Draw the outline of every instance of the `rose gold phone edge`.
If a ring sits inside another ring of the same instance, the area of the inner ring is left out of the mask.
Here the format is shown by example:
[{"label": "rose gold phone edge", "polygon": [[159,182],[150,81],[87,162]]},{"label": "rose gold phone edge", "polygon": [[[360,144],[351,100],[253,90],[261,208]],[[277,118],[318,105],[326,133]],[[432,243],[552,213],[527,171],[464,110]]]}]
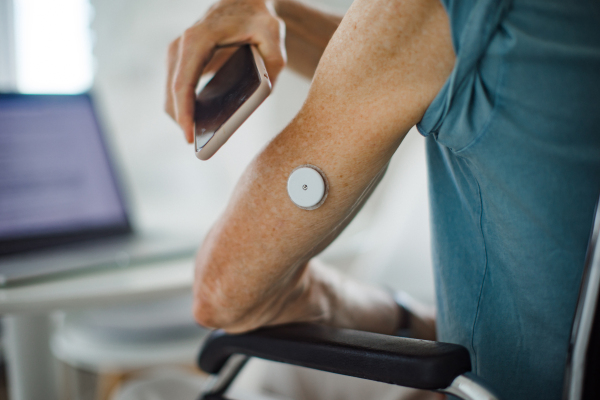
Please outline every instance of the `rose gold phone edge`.
[{"label": "rose gold phone edge", "polygon": [[263,60],[255,46],[250,46],[260,79],[260,83],[257,89],[234,113],[223,125],[217,129],[213,136],[203,148],[197,150],[195,127],[194,130],[194,147],[197,158],[204,161],[212,157],[218,150],[262,103],[268,96],[271,90],[271,84]]}]

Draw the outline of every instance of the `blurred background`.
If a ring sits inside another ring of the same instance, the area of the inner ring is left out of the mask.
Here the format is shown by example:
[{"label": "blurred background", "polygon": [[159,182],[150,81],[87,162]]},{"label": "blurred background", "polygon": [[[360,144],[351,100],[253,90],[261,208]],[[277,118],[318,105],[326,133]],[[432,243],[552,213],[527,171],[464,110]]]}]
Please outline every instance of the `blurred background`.
[{"label": "blurred background", "polygon": [[[239,176],[256,153],[285,126],[300,108],[306,96],[310,82],[288,70],[283,72],[276,83],[273,93],[210,161],[202,162],[196,159],[191,145],[187,145],[176,125],[163,111],[166,72],[165,57],[168,44],[199,18],[213,2],[204,0],[0,0],[0,92],[67,93],[92,92],[112,151],[115,156],[135,225],[142,230],[188,232],[200,240],[222,211]],[[408,292],[426,303],[433,304],[434,299],[430,257],[427,182],[423,138],[413,129],[397,152],[385,177],[370,200],[355,220],[321,257],[331,264],[363,280]],[[322,0],[311,4],[342,13],[351,5],[351,0]],[[82,311],[88,315],[104,311],[91,309]]]}]

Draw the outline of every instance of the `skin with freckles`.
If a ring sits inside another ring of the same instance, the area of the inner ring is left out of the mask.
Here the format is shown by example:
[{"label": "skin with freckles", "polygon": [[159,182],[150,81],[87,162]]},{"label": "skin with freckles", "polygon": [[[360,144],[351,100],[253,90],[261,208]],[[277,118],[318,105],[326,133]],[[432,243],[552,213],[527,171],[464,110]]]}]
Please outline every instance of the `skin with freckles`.
[{"label": "skin with freckles", "polygon": [[[393,334],[400,321],[398,309],[387,291],[355,282],[312,259],[332,241],[351,220],[381,177],[390,159],[410,128],[418,122],[450,74],[454,60],[447,15],[438,0],[356,0],[329,41],[325,32],[320,43],[327,43],[318,62],[307,100],[296,117],[250,164],[238,183],[225,211],[206,238],[197,254],[194,290],[196,319],[203,325],[239,332],[274,324],[311,321],[341,327]],[[178,60],[172,70],[171,97],[166,106],[191,139],[191,114],[185,93],[191,87],[191,96],[200,73],[219,41],[213,39],[197,44],[202,50],[182,50],[181,41],[193,46],[187,39],[179,39]],[[312,211],[299,209],[289,199],[286,188],[287,179],[295,167],[305,164],[317,165],[329,179],[329,194],[322,206]],[[319,54],[319,42],[308,24],[296,12],[295,41],[312,48],[314,54]],[[185,70],[186,56],[194,54],[200,62],[189,70]],[[265,7],[267,13],[274,13],[285,7],[283,2]],[[312,70],[310,61],[295,65],[309,75]],[[432,327],[428,324],[418,336],[432,338]],[[219,11],[236,20],[240,16],[226,7]],[[274,62],[270,74],[275,77],[281,68]],[[219,18],[206,25],[218,30]],[[323,21],[329,21],[331,27],[336,21],[323,13]],[[231,41],[239,41],[244,36],[233,34]],[[219,10],[218,4],[203,20]],[[245,15],[249,9],[242,7],[240,13]],[[312,35],[303,35],[301,26]],[[289,59],[300,59],[298,53]]]}]

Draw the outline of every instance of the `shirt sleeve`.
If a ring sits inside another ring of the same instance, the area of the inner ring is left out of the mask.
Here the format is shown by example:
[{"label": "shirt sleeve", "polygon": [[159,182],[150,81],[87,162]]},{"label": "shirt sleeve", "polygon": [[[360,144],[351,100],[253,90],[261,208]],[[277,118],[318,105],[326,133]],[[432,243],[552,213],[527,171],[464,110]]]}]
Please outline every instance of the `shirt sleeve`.
[{"label": "shirt sleeve", "polygon": [[490,57],[483,66],[481,62],[490,49],[490,45],[495,36],[502,35],[501,23],[510,5],[510,0],[469,0],[443,0],[444,5],[449,17],[453,44],[456,55],[456,61],[453,71],[443,87],[427,110],[417,127],[424,136],[433,135],[437,141],[453,150],[460,150],[474,140],[491,114],[494,106],[494,90],[500,79],[501,69],[501,58]]}]

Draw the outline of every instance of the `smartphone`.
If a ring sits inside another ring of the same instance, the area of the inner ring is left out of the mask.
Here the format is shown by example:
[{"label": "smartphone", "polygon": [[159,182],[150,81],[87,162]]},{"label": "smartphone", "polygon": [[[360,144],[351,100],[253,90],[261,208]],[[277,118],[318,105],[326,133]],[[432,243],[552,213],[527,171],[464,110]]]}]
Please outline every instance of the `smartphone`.
[{"label": "smartphone", "polygon": [[271,90],[271,84],[263,61],[257,49],[251,45],[243,45],[235,51],[197,95],[195,106],[195,136],[194,145],[197,159],[207,160],[214,155],[217,151],[267,97]]}]

